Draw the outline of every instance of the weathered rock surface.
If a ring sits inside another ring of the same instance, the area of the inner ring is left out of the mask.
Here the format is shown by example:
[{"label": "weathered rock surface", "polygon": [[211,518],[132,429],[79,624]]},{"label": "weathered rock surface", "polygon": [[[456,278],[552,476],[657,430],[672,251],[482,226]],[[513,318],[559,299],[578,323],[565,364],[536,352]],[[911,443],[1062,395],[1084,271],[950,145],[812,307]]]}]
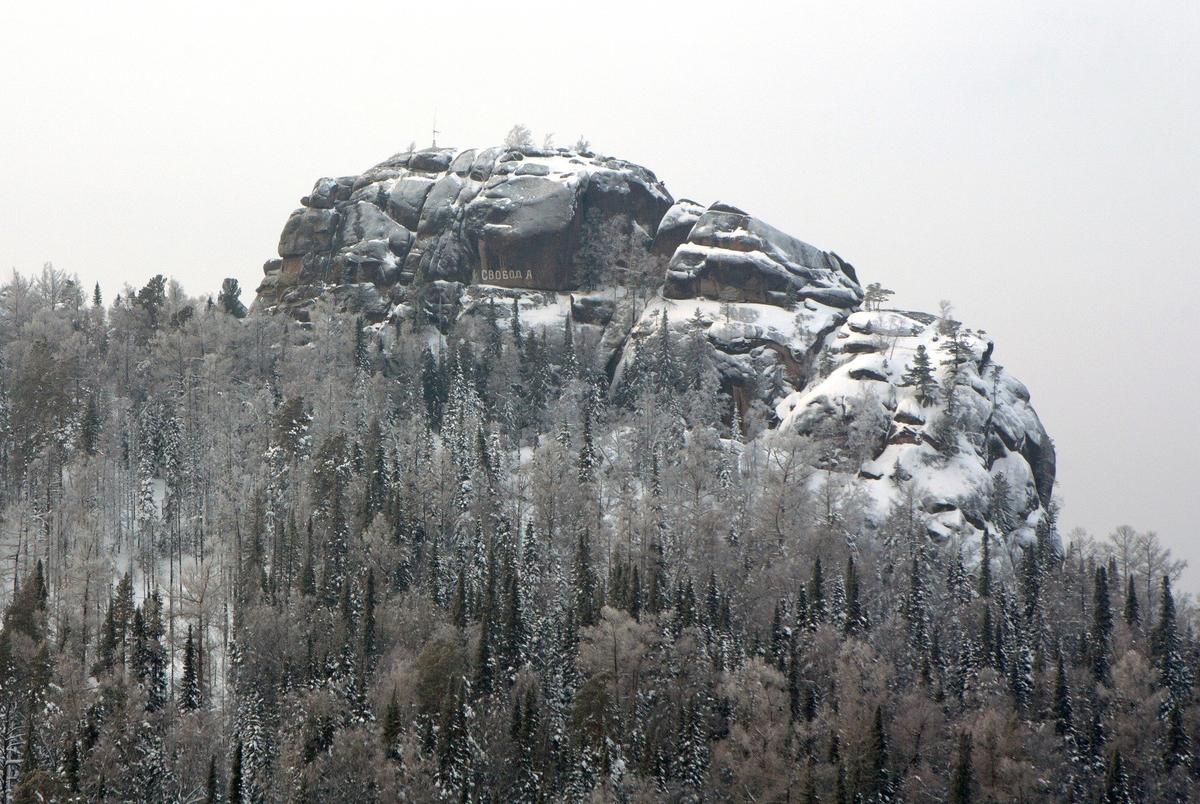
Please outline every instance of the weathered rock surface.
[{"label": "weathered rock surface", "polygon": [[355,177],[321,178],[289,219],[280,238],[280,261],[270,260],[264,267],[266,279],[259,289],[258,306],[286,309],[320,294],[327,285],[374,283],[381,298],[389,298],[391,286],[440,281],[568,291],[580,287],[581,259],[633,262],[631,251],[614,240],[602,255],[585,244],[590,232],[605,226],[630,231],[635,227],[651,238],[673,199],[651,171],[621,160],[577,154],[566,150],[520,152],[491,148],[481,150],[429,149],[397,155]]},{"label": "weathered rock surface", "polygon": [[831,252],[824,252],[738,210],[724,205],[714,204],[697,219],[684,243],[675,250],[668,269],[664,294],[671,298],[688,298],[699,295],[709,298],[775,304],[787,306],[801,299],[811,299],[833,307],[852,308],[863,300],[854,269]]},{"label": "weathered rock surface", "polygon": [[659,223],[652,248],[653,252],[670,258],[679,246],[686,242],[693,228],[705,211],[705,207],[688,199],[680,199],[670,208]]},{"label": "weathered rock surface", "polygon": [[281,257],[285,258],[298,257],[310,253],[327,251],[332,247],[340,216],[335,210],[320,208],[303,208],[295,211],[288,220],[281,235],[278,250]]}]

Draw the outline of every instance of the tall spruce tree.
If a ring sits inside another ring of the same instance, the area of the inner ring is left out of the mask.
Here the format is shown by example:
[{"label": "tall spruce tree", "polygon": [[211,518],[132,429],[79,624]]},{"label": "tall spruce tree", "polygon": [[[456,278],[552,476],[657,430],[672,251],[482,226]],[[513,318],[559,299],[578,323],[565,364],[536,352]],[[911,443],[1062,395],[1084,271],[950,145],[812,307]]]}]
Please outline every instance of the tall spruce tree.
[{"label": "tall spruce tree", "polygon": [[204,804],[218,804],[219,800],[219,787],[216,763],[216,755],[211,755],[206,778]]},{"label": "tall spruce tree", "polygon": [[1056,651],[1056,667],[1054,683],[1052,711],[1054,716],[1056,733],[1064,737],[1070,737],[1074,735],[1074,716],[1068,677],[1066,671],[1064,659],[1061,649]]},{"label": "tall spruce tree", "polygon": [[909,644],[918,656],[924,656],[929,646],[929,600],[924,578],[924,566],[917,552],[914,548],[911,552],[910,560],[908,593],[904,601],[903,612],[906,624]]},{"label": "tall spruce tree", "polygon": [[1093,678],[1100,683],[1107,683],[1110,678],[1110,663],[1109,658],[1113,624],[1106,569],[1102,566],[1095,569],[1093,588],[1093,609],[1092,636],[1090,644]]},{"label": "tall spruce tree", "polygon": [[974,800],[974,790],[975,782],[972,758],[973,751],[971,733],[965,730],[960,732],[949,793],[949,801],[953,804],[971,804]]},{"label": "tall spruce tree", "polygon": [[593,442],[591,412],[591,406],[586,401],[582,407],[582,418],[581,445],[579,454],[577,475],[580,485],[589,486],[594,482],[597,463],[597,455]]},{"label": "tall spruce tree", "polygon": [[1137,594],[1134,574],[1130,572],[1126,580],[1126,592],[1123,613],[1125,623],[1131,628],[1135,628],[1139,626],[1141,621],[1140,606]]},{"label": "tall spruce tree", "polygon": [[88,395],[85,404],[84,412],[80,422],[79,439],[80,448],[86,455],[95,455],[98,449],[102,423],[99,407],[95,393]]},{"label": "tall spruce tree", "polygon": [[1129,779],[1120,750],[1118,749],[1114,753],[1106,768],[1102,800],[1103,804],[1130,804],[1133,800],[1130,793]]},{"label": "tall spruce tree", "polygon": [[817,556],[814,560],[808,593],[808,606],[812,623],[816,625],[825,622],[827,612],[822,564],[820,556]]},{"label": "tall spruce tree", "polygon": [[983,598],[990,598],[992,594],[992,577],[990,536],[986,528],[982,536],[978,585],[978,595]]},{"label": "tall spruce tree", "polygon": [[186,712],[194,711],[200,707],[200,691],[198,682],[196,648],[192,627],[189,623],[185,640],[182,673],[178,696],[180,710]]},{"label": "tall spruce tree", "polygon": [[1183,701],[1190,692],[1191,680],[1186,663],[1181,655],[1181,645],[1176,618],[1176,610],[1169,577],[1163,576],[1161,583],[1158,618],[1151,636],[1151,651],[1159,678],[1159,684],[1169,692],[1174,701]]},{"label": "tall spruce tree", "polygon": [[236,278],[224,278],[218,296],[217,302],[221,309],[228,314],[240,319],[245,318],[248,313],[246,307],[240,300],[241,292],[240,284]]},{"label": "tall spruce tree", "polygon": [[572,577],[575,622],[581,627],[594,625],[597,615],[597,579],[592,562],[590,535],[584,528],[579,534],[576,547]]},{"label": "tall spruce tree", "polygon": [[354,319],[354,334],[353,365],[355,370],[364,374],[371,374],[371,364],[367,333],[364,321],[361,316]]},{"label": "tall spruce tree", "polygon": [[884,725],[882,708],[877,705],[874,714],[869,751],[871,777],[869,782],[871,791],[877,801],[890,801],[892,794],[892,785],[889,767],[889,750],[887,736]]},{"label": "tall spruce tree", "polygon": [[916,399],[922,407],[927,407],[936,403],[938,396],[938,383],[929,354],[924,344],[919,344],[916,349],[912,363],[905,372],[902,378],[902,384],[913,388]]},{"label": "tall spruce tree", "polygon": [[364,587],[362,611],[361,617],[362,627],[361,646],[362,662],[364,666],[371,666],[378,651],[376,629],[376,587],[374,569],[369,567]]},{"label": "tall spruce tree", "polygon": [[400,709],[396,687],[394,685],[385,711],[381,735],[381,739],[385,756],[392,760],[400,760],[399,740],[404,726]]},{"label": "tall spruce tree", "polygon": [[230,767],[229,786],[227,800],[228,804],[242,804],[244,800],[243,779],[243,756],[244,750],[242,740],[237,740]]},{"label": "tall spruce tree", "polygon": [[860,583],[857,568],[852,556],[847,559],[845,582],[845,615],[843,627],[845,633],[849,635],[860,633],[866,629],[868,621],[862,607],[860,596]]}]

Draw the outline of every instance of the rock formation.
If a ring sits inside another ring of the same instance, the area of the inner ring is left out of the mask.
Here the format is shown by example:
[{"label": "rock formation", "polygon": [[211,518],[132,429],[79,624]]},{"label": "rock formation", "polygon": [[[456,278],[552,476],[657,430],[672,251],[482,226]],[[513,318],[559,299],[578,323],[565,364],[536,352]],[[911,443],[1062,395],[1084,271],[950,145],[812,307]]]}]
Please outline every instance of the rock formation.
[{"label": "rock formation", "polygon": [[433,149],[396,155],[359,176],[320,179],[286,224],[279,243],[279,259],[268,262],[259,292],[259,306],[282,307],[303,319],[305,306],[332,286],[357,285],[353,303],[376,321],[412,297],[411,291],[434,283],[479,284],[549,290],[579,288],[588,255],[603,253],[628,267],[634,249],[645,250],[672,199],[650,171],[622,160],[564,151],[525,152],[492,148],[480,150]]},{"label": "rock formation", "polygon": [[[986,529],[1016,542],[1030,541],[1050,506],[1055,470],[1054,446],[1029,402],[1029,392],[993,359],[993,344],[982,335],[927,313],[863,309],[864,293],[854,268],[837,255],[803,243],[730,204],[675,201],[650,170],[621,160],[568,150],[442,149],[399,154],[358,176],[319,179],[284,226],[277,259],[268,261],[255,306],[307,320],[311,306],[322,297],[371,321],[448,328],[496,297],[515,300],[528,326],[561,328],[566,315],[579,327],[593,329],[610,382],[619,384],[638,348],[665,325],[671,333],[700,333],[713,346],[720,380],[743,418],[759,414],[776,433],[822,436],[822,443],[840,445],[821,465],[843,475],[868,495],[879,518],[903,488],[916,488],[936,538],[977,536]],[[921,405],[905,375],[921,345],[939,367],[949,339],[954,342],[953,393],[945,387],[936,403]],[[1009,521],[1000,522],[990,502],[996,489],[1007,489]]]}]

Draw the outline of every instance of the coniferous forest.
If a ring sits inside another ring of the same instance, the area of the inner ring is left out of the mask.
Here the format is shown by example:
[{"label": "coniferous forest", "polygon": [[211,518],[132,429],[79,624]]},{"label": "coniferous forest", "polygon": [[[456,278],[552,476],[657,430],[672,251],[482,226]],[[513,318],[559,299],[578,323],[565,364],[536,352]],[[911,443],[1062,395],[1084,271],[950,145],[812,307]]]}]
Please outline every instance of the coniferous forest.
[{"label": "coniferous forest", "polygon": [[[4,753],[0,801],[274,802],[399,801],[1114,802],[1195,800],[1200,766],[1196,611],[1172,586],[1182,568],[1152,534],[1124,527],[1100,538],[1059,533],[1052,506],[1032,541],[985,535],[979,547],[930,537],[917,489],[897,475],[894,509],[875,523],[839,466],[854,440],[834,426],[806,435],[772,432],[761,413],[742,416],[719,380],[711,345],[699,334],[660,329],[613,384],[587,326],[525,321],[512,293],[502,290],[440,331],[421,321],[370,324],[319,299],[306,322],[244,308],[235,281],[199,298],[160,276],[107,298],[48,265],[38,277],[10,276],[0,289],[0,740]],[[924,396],[937,397],[937,360],[926,354],[908,370]],[[1003,488],[988,503],[991,523],[1016,517]]]}]

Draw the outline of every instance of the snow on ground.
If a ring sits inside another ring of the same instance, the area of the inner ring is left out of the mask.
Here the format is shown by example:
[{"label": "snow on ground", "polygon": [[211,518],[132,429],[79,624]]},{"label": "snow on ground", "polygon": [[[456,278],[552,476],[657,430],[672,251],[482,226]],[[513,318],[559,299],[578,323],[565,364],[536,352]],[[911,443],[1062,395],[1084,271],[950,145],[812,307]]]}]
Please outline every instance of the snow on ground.
[{"label": "snow on ground", "polygon": [[511,327],[512,303],[516,300],[521,327],[529,329],[550,329],[561,330],[571,311],[572,293],[506,287],[497,285],[475,284],[467,288],[461,315],[482,315],[484,306],[494,302],[496,323],[500,331],[508,331]]}]

